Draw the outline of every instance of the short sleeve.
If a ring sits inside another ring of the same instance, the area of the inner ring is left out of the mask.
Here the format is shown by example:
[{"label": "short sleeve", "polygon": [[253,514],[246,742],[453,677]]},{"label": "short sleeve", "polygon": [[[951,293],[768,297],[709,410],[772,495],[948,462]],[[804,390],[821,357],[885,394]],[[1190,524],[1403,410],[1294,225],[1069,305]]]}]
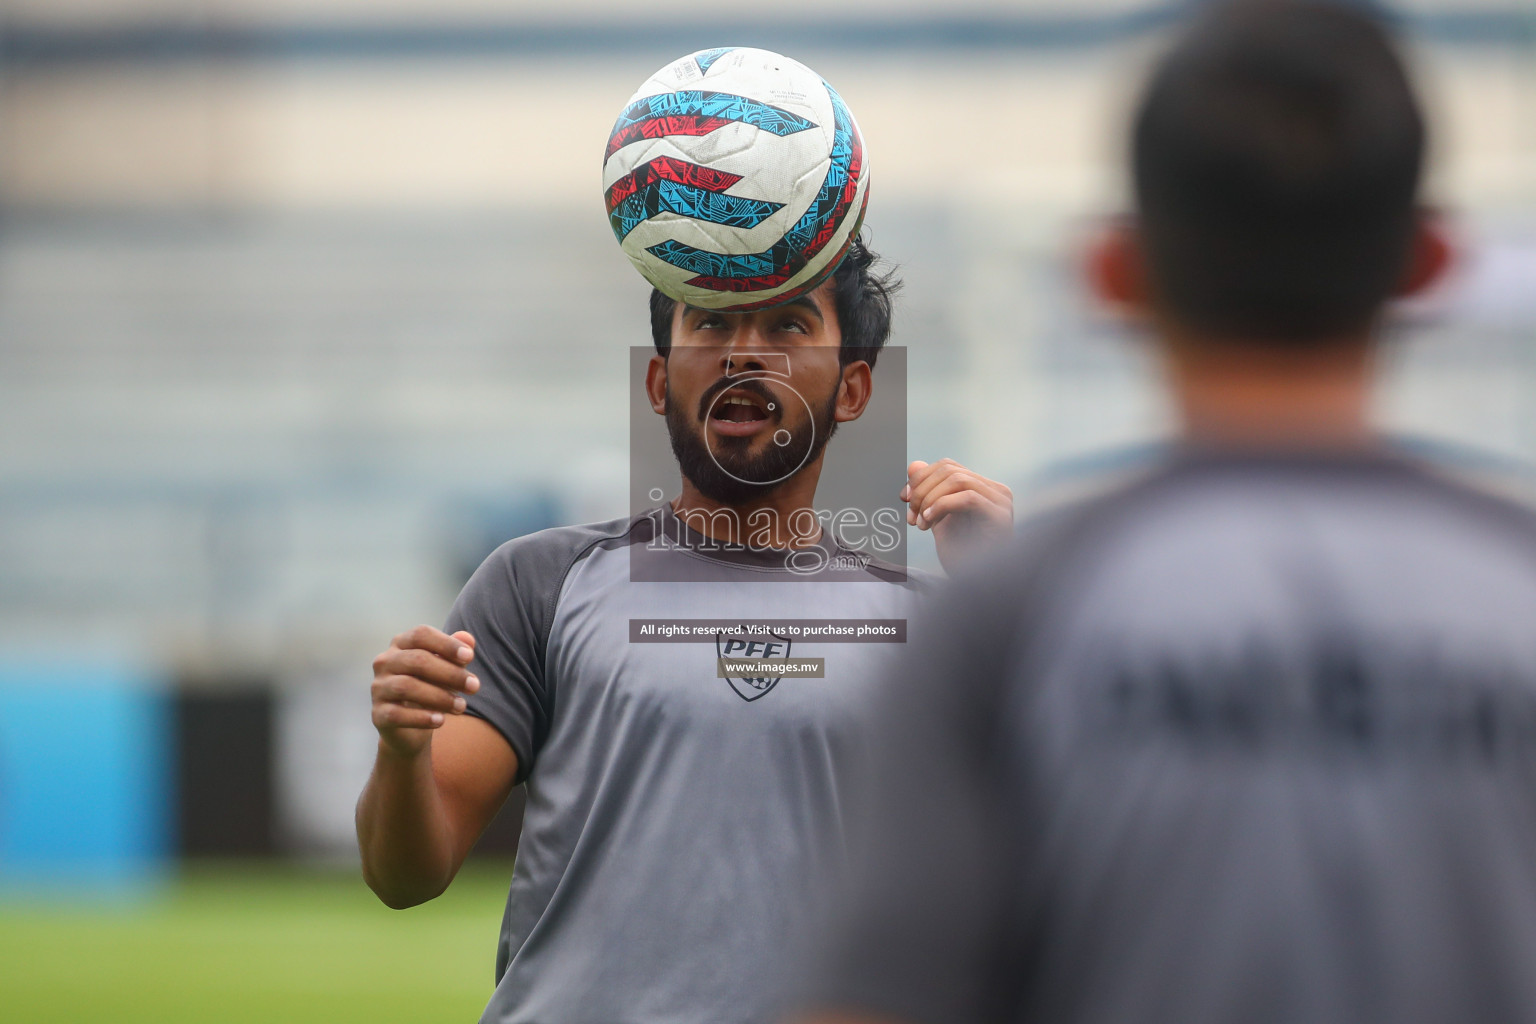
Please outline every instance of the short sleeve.
[{"label": "short sleeve", "polygon": [[469,667],[482,683],[478,692],[467,696],[467,712],[488,722],[502,734],[518,756],[517,782],[523,782],[533,767],[552,722],[555,693],[546,672],[546,651],[561,584],[576,555],[560,530],[551,530],[505,543],[485,560],[459,594],[446,622],[446,632],[467,631],[475,637],[475,656]]}]

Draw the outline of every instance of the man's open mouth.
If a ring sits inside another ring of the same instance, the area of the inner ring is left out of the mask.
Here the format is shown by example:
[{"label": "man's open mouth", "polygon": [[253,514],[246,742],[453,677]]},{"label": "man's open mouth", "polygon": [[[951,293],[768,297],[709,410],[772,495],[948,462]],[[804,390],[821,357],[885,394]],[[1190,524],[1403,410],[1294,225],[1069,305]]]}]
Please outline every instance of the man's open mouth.
[{"label": "man's open mouth", "polygon": [[726,390],[714,403],[710,413],[711,420],[736,423],[746,423],[766,420],[770,418],[768,407],[770,403],[759,395],[737,388]]},{"label": "man's open mouth", "polygon": [[745,383],[725,389],[710,405],[708,412],[708,430],[720,438],[749,438],[782,419],[782,413],[771,394],[764,386]]}]

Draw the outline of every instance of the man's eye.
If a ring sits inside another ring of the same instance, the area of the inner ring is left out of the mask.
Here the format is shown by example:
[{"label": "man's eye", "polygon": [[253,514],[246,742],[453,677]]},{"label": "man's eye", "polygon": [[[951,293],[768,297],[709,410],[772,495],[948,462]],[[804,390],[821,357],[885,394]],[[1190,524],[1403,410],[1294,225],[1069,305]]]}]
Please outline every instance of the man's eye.
[{"label": "man's eye", "polygon": [[789,320],[781,323],[778,329],[782,331],[787,331],[801,333],[803,334],[808,333],[807,329],[801,321],[795,320]]},{"label": "man's eye", "polygon": [[707,316],[699,319],[695,325],[695,329],[718,329],[725,326],[723,318],[716,316]]}]

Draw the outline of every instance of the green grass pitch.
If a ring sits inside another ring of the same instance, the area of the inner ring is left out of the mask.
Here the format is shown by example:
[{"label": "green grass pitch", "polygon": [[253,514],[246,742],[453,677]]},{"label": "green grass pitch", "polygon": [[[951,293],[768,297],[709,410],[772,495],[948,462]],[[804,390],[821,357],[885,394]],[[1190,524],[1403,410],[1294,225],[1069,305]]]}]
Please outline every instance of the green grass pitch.
[{"label": "green grass pitch", "polygon": [[511,864],[470,862],[444,896],[412,911],[390,911],[376,900],[355,871],[319,871],[277,866],[191,866],[159,896],[124,906],[9,901],[0,906],[0,1017],[11,1024],[79,1024],[90,1020],[118,1024],[426,1024],[476,1021],[491,993],[497,937]]}]

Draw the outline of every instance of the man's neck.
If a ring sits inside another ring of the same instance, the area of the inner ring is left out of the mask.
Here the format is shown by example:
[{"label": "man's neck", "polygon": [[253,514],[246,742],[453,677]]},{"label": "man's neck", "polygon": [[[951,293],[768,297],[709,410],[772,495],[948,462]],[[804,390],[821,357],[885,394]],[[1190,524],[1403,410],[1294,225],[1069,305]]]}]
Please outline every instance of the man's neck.
[{"label": "man's neck", "polygon": [[821,540],[822,530],[814,508],[814,499],[822,461],[819,455],[814,464],[807,466],[777,487],[767,488],[758,500],[733,505],[716,501],[701,492],[684,477],[681,494],[671,504],[672,510],[688,527],[720,543],[758,548],[792,549],[812,546]]},{"label": "man's neck", "polygon": [[1368,336],[1352,336],[1293,345],[1277,342],[1213,339],[1165,331],[1160,346],[1187,442],[1202,446],[1279,449],[1346,449],[1367,447],[1374,441],[1369,412],[1375,349]]}]

